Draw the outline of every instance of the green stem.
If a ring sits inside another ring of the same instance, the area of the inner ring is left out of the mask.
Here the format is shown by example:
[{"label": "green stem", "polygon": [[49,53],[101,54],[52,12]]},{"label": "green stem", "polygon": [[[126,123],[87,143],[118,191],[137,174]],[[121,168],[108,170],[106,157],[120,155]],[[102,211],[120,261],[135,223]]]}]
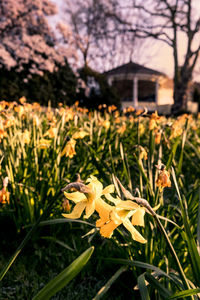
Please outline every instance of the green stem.
[{"label": "green stem", "polygon": [[[172,255],[174,259],[178,269],[184,285],[186,289],[190,289],[190,287],[188,281],[182,268],[181,264],[174,248],[170,241],[170,240],[162,224],[156,214],[155,213],[154,217],[161,231],[164,236],[169,248]],[[194,299],[193,295],[192,297],[191,295],[191,299]]]}]

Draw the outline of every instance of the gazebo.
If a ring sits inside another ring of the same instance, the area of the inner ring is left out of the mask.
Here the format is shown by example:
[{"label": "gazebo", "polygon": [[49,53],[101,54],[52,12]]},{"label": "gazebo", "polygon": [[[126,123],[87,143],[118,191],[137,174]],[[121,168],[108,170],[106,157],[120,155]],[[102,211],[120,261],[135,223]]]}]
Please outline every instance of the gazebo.
[{"label": "gazebo", "polygon": [[171,107],[173,103],[173,81],[169,78],[163,73],[157,71],[132,62],[127,63],[104,73],[106,76],[109,84],[115,87],[121,99],[122,108],[133,106],[134,108],[139,109],[146,107],[149,111],[153,111],[157,110],[159,113],[163,113],[167,114],[170,113]]}]

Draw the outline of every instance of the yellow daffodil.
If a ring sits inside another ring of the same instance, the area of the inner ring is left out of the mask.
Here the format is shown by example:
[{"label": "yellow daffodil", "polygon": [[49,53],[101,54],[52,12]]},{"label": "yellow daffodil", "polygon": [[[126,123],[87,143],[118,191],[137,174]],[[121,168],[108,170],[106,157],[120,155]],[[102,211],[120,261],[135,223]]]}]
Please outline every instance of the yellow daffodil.
[{"label": "yellow daffodil", "polygon": [[50,127],[44,135],[44,136],[48,136],[50,138],[54,138],[57,132],[57,127]]},{"label": "yellow daffodil", "polygon": [[105,120],[103,121],[102,121],[100,125],[102,125],[104,128],[109,129],[110,127],[110,121],[109,120]]},{"label": "yellow daffodil", "polygon": [[66,157],[73,158],[73,157],[76,153],[75,149],[76,141],[75,139],[71,138],[67,143],[63,150],[61,154],[61,156],[64,156],[65,154]]},{"label": "yellow daffodil", "polygon": [[[139,232],[135,229],[133,225],[144,226],[144,222],[145,208],[141,207],[136,203],[130,200],[124,201],[118,198],[113,198],[110,194],[105,195],[107,199],[115,204],[117,206],[113,206],[106,204],[105,206],[101,204],[101,208],[96,209],[99,214],[100,218],[96,223],[96,227],[100,227],[100,234],[104,237],[109,238],[112,236],[113,232],[119,225],[123,224],[126,229],[131,233],[133,239],[137,241],[142,243],[146,243],[146,241]],[[132,221],[130,221],[130,217],[132,217]]]},{"label": "yellow daffodil", "polygon": [[86,132],[87,131],[81,130],[76,132],[72,135],[73,140],[74,139],[82,139],[86,136],[90,134]]},{"label": "yellow daffodil", "polygon": [[141,160],[142,159],[147,160],[148,159],[148,155],[146,149],[144,147],[140,146],[139,145],[140,152],[139,156]]},{"label": "yellow daffodil", "polygon": [[135,111],[135,115],[138,116],[142,115],[144,112],[144,110],[143,109],[139,109]]},{"label": "yellow daffodil", "polygon": [[141,136],[145,133],[146,129],[143,123],[139,123],[139,133]]},{"label": "yellow daffodil", "polygon": [[22,96],[19,100],[19,102],[23,105],[26,101],[26,97],[24,96]]},{"label": "yellow daffodil", "polygon": [[126,131],[126,125],[124,122],[122,126],[121,126],[117,129],[117,133],[122,134]]},{"label": "yellow daffodil", "polygon": [[33,124],[38,127],[39,127],[41,122],[39,118],[36,114],[33,114],[32,118],[33,116]]},{"label": "yellow daffodil", "polygon": [[6,119],[4,121],[4,128],[8,128],[12,126],[16,123],[16,119],[12,116],[7,114]]},{"label": "yellow daffodil", "polygon": [[108,106],[108,112],[110,113],[116,110],[118,108],[114,105],[110,105],[112,106]]},{"label": "yellow daffodil", "polygon": [[114,112],[114,118],[118,118],[120,115],[119,111],[118,110]]},{"label": "yellow daffodil", "polygon": [[30,142],[30,132],[27,130],[25,130],[23,134],[23,138],[24,144],[29,144]]},{"label": "yellow daffodil", "polygon": [[158,115],[157,111],[154,112],[156,113],[152,113],[150,117],[149,126],[149,130],[152,130],[156,128],[161,117],[159,116]]},{"label": "yellow daffodil", "polygon": [[19,106],[15,106],[14,109],[18,114],[20,118],[24,116],[24,107],[21,105],[17,105]]},{"label": "yellow daffodil", "polygon": [[46,139],[42,139],[44,138],[40,139],[38,144],[38,148],[43,149],[45,149],[49,147],[51,143],[51,141]]},{"label": "yellow daffodil", "polygon": [[129,117],[129,121],[130,123],[134,123],[135,119],[134,119],[133,115],[130,115]]},{"label": "yellow daffodil", "polygon": [[[92,176],[85,181],[89,184],[85,185],[81,183],[77,183],[77,185],[81,186],[82,188],[80,192],[78,191],[70,193],[64,192],[65,197],[70,200],[77,204],[75,205],[73,211],[69,214],[63,214],[63,216],[67,218],[74,219],[80,218],[80,217],[85,209],[85,218],[89,218],[94,212],[96,208],[100,205],[101,201],[100,199],[102,195],[105,195],[109,193],[114,192],[114,187],[113,185],[107,186],[104,190],[102,184],[96,177]],[[96,203],[98,202],[99,204]]]},{"label": "yellow daffodil", "polygon": [[179,136],[183,133],[183,128],[179,127],[178,123],[175,122],[172,127],[171,135],[170,135],[169,139],[171,139],[175,138]]},{"label": "yellow daffodil", "polygon": [[115,124],[117,124],[121,123],[121,119],[122,118],[118,117],[114,119]]},{"label": "yellow daffodil", "polygon": [[8,104],[7,102],[3,100],[4,101],[0,101],[0,111],[3,111],[6,107]]},{"label": "yellow daffodil", "polygon": [[74,117],[74,113],[72,109],[67,109],[65,112],[65,122],[69,122],[71,119],[72,121]]},{"label": "yellow daffodil", "polygon": [[130,113],[135,111],[135,108],[131,106],[124,108],[123,112],[126,113]]},{"label": "yellow daffodil", "polygon": [[40,112],[42,109],[40,104],[36,102],[33,102],[32,107],[33,110],[36,111]]},{"label": "yellow daffodil", "polygon": [[5,177],[3,181],[3,187],[1,191],[0,189],[0,203],[4,204],[9,203],[10,199],[10,194],[7,190],[8,181],[8,177]]},{"label": "yellow daffodil", "polygon": [[3,139],[5,137],[7,137],[7,133],[4,129],[0,128],[0,142],[2,138]]}]

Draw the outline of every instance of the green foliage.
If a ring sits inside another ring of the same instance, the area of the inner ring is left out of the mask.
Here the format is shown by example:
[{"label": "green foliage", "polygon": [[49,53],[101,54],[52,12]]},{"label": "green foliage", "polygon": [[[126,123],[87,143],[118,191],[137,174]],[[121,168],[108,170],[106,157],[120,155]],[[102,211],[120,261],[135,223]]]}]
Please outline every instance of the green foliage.
[{"label": "green foliage", "polygon": [[86,64],[86,66],[79,70],[80,78],[84,81],[86,86],[90,87],[89,83],[90,79],[96,85],[90,89],[89,95],[86,95],[86,89],[84,88],[80,88],[80,92],[77,94],[77,98],[79,101],[81,106],[83,106],[94,109],[97,108],[100,104],[113,105],[118,106],[116,107],[120,108],[120,99],[115,89],[108,84],[107,80],[105,75],[93,70],[88,66]]},{"label": "green foliage", "polygon": [[77,80],[67,61],[64,66],[57,66],[58,69],[52,73],[48,71],[44,71],[42,76],[35,74],[31,74],[31,77],[29,79],[29,66],[24,66],[23,71],[17,73],[15,69],[12,69],[9,71],[3,68],[0,69],[0,100],[6,99],[9,101],[16,101],[24,95],[29,101],[34,102],[38,102],[44,106],[48,106],[49,100],[52,106],[54,107],[58,106],[59,101],[64,104],[69,105],[73,104],[76,100],[76,90]]}]

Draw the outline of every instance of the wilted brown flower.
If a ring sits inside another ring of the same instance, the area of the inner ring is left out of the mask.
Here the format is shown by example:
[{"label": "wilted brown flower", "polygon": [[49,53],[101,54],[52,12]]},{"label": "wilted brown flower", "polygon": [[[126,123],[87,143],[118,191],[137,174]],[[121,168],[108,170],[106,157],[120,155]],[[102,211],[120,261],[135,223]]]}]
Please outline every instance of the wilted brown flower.
[{"label": "wilted brown flower", "polygon": [[161,130],[156,130],[155,133],[155,144],[160,144],[161,140],[162,132]]},{"label": "wilted brown flower", "polygon": [[62,204],[62,207],[65,212],[70,212],[71,206],[68,199],[65,199]]},{"label": "wilted brown flower", "polygon": [[165,167],[162,163],[160,166],[156,166],[159,170],[159,172],[158,177],[156,181],[156,184],[162,192],[163,188],[167,187],[171,187],[170,174],[166,169],[165,171]]}]

